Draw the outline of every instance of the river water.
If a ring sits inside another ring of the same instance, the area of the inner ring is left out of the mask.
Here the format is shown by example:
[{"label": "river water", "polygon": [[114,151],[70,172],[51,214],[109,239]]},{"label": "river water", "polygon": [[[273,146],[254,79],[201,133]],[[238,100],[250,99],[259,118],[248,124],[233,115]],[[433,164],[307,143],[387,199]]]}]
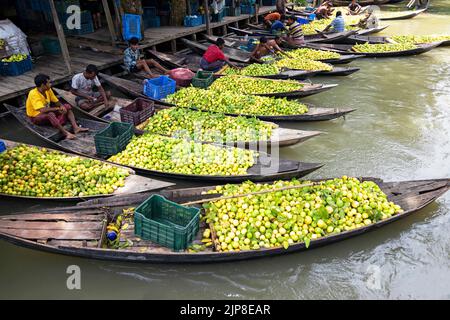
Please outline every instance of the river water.
[{"label": "river water", "polygon": [[[37,252],[0,242],[0,298],[60,298],[189,299],[300,299],[439,298],[450,299],[450,192],[418,213],[374,232],[322,248],[291,255],[237,263],[198,265],[148,265],[97,261]],[[326,177],[344,175],[375,176],[390,180],[420,179],[450,177],[450,48],[440,48],[416,57],[379,59],[363,59],[353,62],[361,71],[344,78],[315,78],[314,82],[337,83],[338,87],[326,93],[304,100],[318,105],[343,106],[359,109],[344,119],[329,122],[288,125],[293,128],[320,130],[327,133],[298,146],[282,149],[281,154],[285,158],[326,163],[324,167],[310,177]],[[430,12],[407,21],[388,21],[390,26],[383,34],[450,34],[450,2],[434,1]],[[0,136],[43,145],[11,118],[0,119]],[[12,212],[48,207],[51,203],[26,202],[22,203],[1,199],[0,214],[7,214]],[[66,286],[68,265],[78,265],[81,269],[81,290],[69,291]]]}]

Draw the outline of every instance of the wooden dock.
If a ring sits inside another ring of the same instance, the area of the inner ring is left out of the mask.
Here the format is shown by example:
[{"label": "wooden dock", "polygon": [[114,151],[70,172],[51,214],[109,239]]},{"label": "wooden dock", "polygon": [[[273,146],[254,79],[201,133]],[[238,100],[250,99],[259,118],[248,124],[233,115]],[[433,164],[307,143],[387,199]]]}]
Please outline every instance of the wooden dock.
[{"label": "wooden dock", "polygon": [[[11,77],[4,77],[0,76],[0,102],[8,100],[28,93],[31,89],[35,87],[34,82],[34,77],[39,73],[43,73],[50,76],[53,84],[60,84],[69,80],[73,75],[68,73],[63,60],[61,56],[47,56],[40,56],[34,64],[33,70],[19,76]],[[122,56],[112,54],[74,48],[70,48],[71,63],[74,71],[78,73],[83,71],[89,63],[97,65],[100,70],[106,69],[118,64],[122,61]]]},{"label": "wooden dock", "polygon": [[[97,66],[99,70],[104,70],[122,63],[123,59],[122,54],[123,48],[111,47],[111,37],[106,27],[91,34],[75,37],[68,37],[67,40],[72,68],[74,73],[82,72],[88,64],[93,64]],[[39,73],[43,73],[50,76],[53,84],[60,84],[69,81],[73,75],[68,73],[62,56],[48,56],[42,56],[37,58],[34,64],[33,70],[22,75],[14,77],[4,77],[0,76],[0,102],[16,98],[28,93],[34,86],[34,77]],[[195,40],[197,34],[206,32],[206,24],[195,27],[174,27],[170,26],[157,28],[151,28],[144,31],[145,37],[141,44],[142,49],[152,47],[154,50],[158,44],[170,43],[172,51],[176,51],[176,40],[185,37],[190,37]],[[226,26],[229,25],[237,26],[238,23],[244,24],[256,16],[253,15],[241,15],[236,17],[226,17],[220,22],[210,24],[212,32],[216,34],[227,34]],[[275,9],[275,7],[269,7],[265,6],[260,8],[258,13],[259,17]],[[97,51],[80,49],[80,46],[95,49]]]}]

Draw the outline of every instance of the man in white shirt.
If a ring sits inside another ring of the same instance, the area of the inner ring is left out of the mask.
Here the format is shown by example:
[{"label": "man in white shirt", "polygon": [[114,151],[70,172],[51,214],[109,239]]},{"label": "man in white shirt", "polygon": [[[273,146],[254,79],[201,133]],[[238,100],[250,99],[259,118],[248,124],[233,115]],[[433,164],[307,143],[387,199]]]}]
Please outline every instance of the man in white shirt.
[{"label": "man in white shirt", "polygon": [[[81,108],[86,111],[89,111],[103,104],[108,107],[110,97],[111,99],[111,94],[109,91],[105,91],[100,82],[97,76],[98,70],[96,66],[92,65],[88,65],[85,71],[81,73],[75,75],[72,79],[71,89],[71,93],[77,96],[76,101],[77,106]],[[98,91],[93,91],[94,87],[97,87]]]}]

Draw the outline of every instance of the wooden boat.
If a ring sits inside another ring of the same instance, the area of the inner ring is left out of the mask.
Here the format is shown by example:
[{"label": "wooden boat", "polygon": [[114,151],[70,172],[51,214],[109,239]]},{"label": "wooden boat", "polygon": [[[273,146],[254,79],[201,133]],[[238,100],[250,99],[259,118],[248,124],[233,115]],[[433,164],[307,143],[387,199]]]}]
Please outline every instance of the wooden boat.
[{"label": "wooden boat", "polygon": [[340,53],[345,53],[360,54],[366,57],[395,57],[416,55],[424,53],[429,51],[441,45],[443,42],[435,42],[437,43],[423,44],[417,44],[417,48],[409,50],[389,52],[375,53],[359,53],[352,50],[353,45],[335,44],[322,44],[319,46],[314,46],[314,48],[319,48],[319,49],[332,51]]},{"label": "wooden boat", "polygon": [[[342,55],[338,58],[332,59],[327,59],[317,60],[325,63],[334,64],[347,64],[361,57],[360,55],[353,55],[349,54],[347,55]],[[247,44],[248,43],[241,38],[229,37],[224,37],[225,45],[232,48],[238,49],[242,46]],[[215,43],[217,39],[220,37],[214,36],[204,35],[205,39],[211,43]]]},{"label": "wooden boat", "polygon": [[[282,128],[274,123],[272,123],[275,127],[271,139],[267,141],[239,141],[235,143],[235,146],[244,146],[247,148],[251,146],[265,145],[269,146],[276,145],[280,147],[285,147],[295,145],[301,143],[321,134],[323,133],[319,131],[307,131],[294,129]],[[70,104],[74,101],[75,96],[71,92],[60,89],[55,89],[63,100]],[[115,121],[121,122],[119,111],[113,111],[106,115],[104,120],[109,123]],[[155,104],[155,114],[170,107]],[[145,131],[145,127],[148,123],[148,120],[142,124],[141,124],[136,127],[138,130]],[[214,141],[198,141],[204,143],[214,143]],[[132,101],[127,99],[121,99],[125,101]]]},{"label": "wooden boat", "polygon": [[340,44],[349,44],[353,45],[358,44],[363,44],[367,43],[372,44],[379,44],[388,43],[388,38],[383,36],[357,35],[350,37],[341,42]]},{"label": "wooden boat", "polygon": [[[226,47],[222,50],[226,57],[227,57],[232,61],[240,62],[241,63],[250,63],[250,53],[239,50],[232,48]],[[205,53],[209,46],[206,44],[200,43],[183,38],[182,37],[181,42],[193,51],[200,55],[202,55]]]},{"label": "wooden boat", "polygon": [[415,11],[399,13],[398,15],[389,15],[383,16],[382,14],[379,18],[379,20],[383,21],[396,20],[402,20],[409,19],[413,18],[426,11],[428,9],[426,8],[422,9],[416,10]]},{"label": "wooden boat", "polygon": [[[156,180],[136,175],[134,170],[119,165],[108,163],[108,164],[128,170],[130,174],[125,181],[125,186],[117,189],[112,194],[104,195],[87,196],[67,197],[38,197],[34,196],[12,195],[0,191],[0,197],[20,198],[27,199],[33,199],[67,201],[84,201],[88,199],[103,197],[108,197],[126,194],[128,196],[131,194],[151,191],[163,189],[175,185],[172,183]],[[7,150],[22,145],[26,145],[32,147],[38,147],[28,144],[2,139],[5,143]],[[49,148],[45,149],[65,154],[70,157],[81,157],[59,151]],[[84,158],[86,157],[80,156]]]},{"label": "wooden boat", "polygon": [[76,110],[84,116],[90,119],[103,122],[120,121],[120,113],[115,110],[127,106],[133,102],[133,101],[129,99],[119,98],[115,97],[111,99],[111,103],[112,107],[106,108],[102,105],[90,111],[86,111],[78,107],[76,103],[76,96],[69,91],[64,90],[56,88],[52,88],[57,94],[59,96],[68,103]]},{"label": "wooden boat", "polygon": [[[307,163],[275,158],[263,152],[259,152],[259,156],[253,166],[248,169],[246,175],[227,176],[211,175],[195,175],[164,172],[140,168],[131,166],[127,166],[140,174],[154,176],[158,176],[169,179],[180,179],[206,181],[211,181],[234,182],[250,180],[257,181],[265,181],[277,179],[289,179],[295,177],[300,177],[310,173],[322,167],[322,164],[314,163]],[[79,134],[75,140],[62,139],[61,135],[57,129],[50,127],[35,126],[26,116],[24,108],[17,108],[5,103],[5,107],[14,115],[14,117],[33,133],[43,140],[65,151],[97,159],[101,159],[96,153],[94,138],[95,133],[108,125],[102,122],[84,119],[78,119],[81,126],[91,129],[88,133]],[[227,146],[217,145],[217,147],[224,148],[230,148]],[[277,163],[280,165],[272,167],[272,163]]]},{"label": "wooden boat", "polygon": [[[387,4],[387,3],[392,0],[361,0],[357,2],[362,6],[376,5],[380,5]],[[347,7],[351,2],[352,1],[344,0],[332,0],[334,6],[342,6]]]},{"label": "wooden boat", "polygon": [[[335,119],[344,116],[349,113],[354,111],[356,109],[344,108],[324,108],[309,106],[309,112],[305,114],[298,115],[284,116],[255,116],[258,118],[267,121],[322,121]],[[138,84],[128,80],[116,77],[110,76],[103,77],[105,76],[100,75],[107,83],[115,87],[125,93],[131,96],[135,97],[139,97],[141,94],[137,91],[140,87]],[[227,115],[237,116],[237,114],[229,114]],[[245,115],[243,116],[254,117],[249,115]]]},{"label": "wooden boat", "polygon": [[[127,230],[122,231],[123,236],[132,241],[134,245],[121,249],[107,249],[101,248],[105,240],[105,232],[110,216],[109,212],[119,212],[124,208],[135,207],[147,199],[148,195],[134,195],[130,197],[114,197],[107,200],[92,200],[75,207],[49,210],[33,213],[8,215],[0,217],[0,238],[10,243],[27,248],[47,252],[92,259],[147,263],[214,263],[247,260],[256,258],[271,257],[309,250],[354,237],[375,230],[416,213],[436,200],[450,189],[450,179],[392,182],[385,182],[379,179],[369,179],[376,181],[380,187],[387,195],[389,199],[403,208],[404,212],[368,226],[327,236],[311,241],[308,248],[304,243],[297,243],[290,246],[286,249],[279,247],[264,249],[233,252],[219,252],[212,249],[196,253],[189,253],[188,251],[174,252],[149,241],[138,239],[134,234],[134,228],[132,223]],[[163,190],[160,194],[173,201],[180,203],[205,198],[201,193],[215,187],[207,187],[176,190]],[[201,238],[205,225],[201,223],[196,242]]]},{"label": "wooden boat", "polygon": [[[331,33],[309,35],[305,35],[305,42],[310,43],[334,43],[346,38],[357,33],[356,29],[337,33]],[[257,37],[264,36],[269,38],[276,37],[270,31],[256,30],[248,30],[236,28],[228,26],[228,28],[234,32],[238,35],[256,36]]]},{"label": "wooden boat", "polygon": [[[332,71],[328,71],[316,70],[315,71],[301,70],[285,69],[284,71],[289,79],[302,80],[308,77],[320,75],[331,76],[346,76],[351,74],[360,70],[360,68],[352,67],[346,67],[348,68],[340,67],[334,67]],[[196,51],[199,55],[205,52],[208,46],[185,39],[182,39],[185,45]],[[243,53],[244,54],[249,56],[249,53],[244,53],[240,50],[228,49],[228,56],[231,60],[233,55],[237,52],[241,52],[241,57]],[[266,75],[264,78],[268,78]]]},{"label": "wooden boat", "polygon": [[[290,92],[278,93],[260,94],[260,96],[278,97],[282,98],[284,97],[290,99],[296,99],[309,96],[323,92],[331,89],[337,86],[336,84],[314,84],[304,83],[304,87],[300,90]],[[146,98],[140,91],[141,89],[141,85],[133,81],[112,76],[100,74],[100,77],[106,81],[110,85],[116,88],[126,94],[131,96],[135,98],[141,97]],[[164,106],[172,106],[174,105],[164,102]]]},{"label": "wooden boat", "polygon": [[[378,33],[384,30],[390,26],[388,25],[384,25],[386,26],[375,27],[377,28],[370,28],[357,31],[359,32],[355,36],[359,35],[360,36],[364,35],[368,35]],[[354,37],[354,36],[349,37],[351,38]]]}]

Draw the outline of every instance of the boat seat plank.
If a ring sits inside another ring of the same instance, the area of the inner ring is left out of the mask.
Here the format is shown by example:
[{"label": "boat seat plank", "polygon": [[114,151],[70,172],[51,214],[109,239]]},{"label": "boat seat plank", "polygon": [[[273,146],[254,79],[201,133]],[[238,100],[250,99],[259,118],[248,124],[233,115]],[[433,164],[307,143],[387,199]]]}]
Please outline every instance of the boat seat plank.
[{"label": "boat seat plank", "polygon": [[104,214],[81,215],[73,214],[58,214],[41,213],[37,214],[17,215],[9,215],[1,218],[2,224],[4,220],[30,221],[58,221],[75,222],[80,221],[78,222],[89,221],[102,221],[104,217]]},{"label": "boat seat plank", "polygon": [[101,231],[102,227],[102,221],[82,222],[67,222],[63,221],[53,222],[47,222],[25,221],[2,221],[1,225],[3,229],[4,228],[11,229],[36,230],[64,230],[81,231],[85,230],[94,231]]},{"label": "boat seat plank", "polygon": [[30,230],[10,229],[0,228],[0,232],[8,234],[30,240],[45,240],[49,239],[66,240],[97,240],[100,238],[101,232],[86,231],[56,230]]},{"label": "boat seat plank", "polygon": [[98,241],[95,240],[91,241],[70,240],[69,240],[51,240],[47,242],[47,245],[56,246],[56,247],[60,246],[67,247],[75,247],[80,248],[84,247],[91,248],[97,248],[98,246]]}]

